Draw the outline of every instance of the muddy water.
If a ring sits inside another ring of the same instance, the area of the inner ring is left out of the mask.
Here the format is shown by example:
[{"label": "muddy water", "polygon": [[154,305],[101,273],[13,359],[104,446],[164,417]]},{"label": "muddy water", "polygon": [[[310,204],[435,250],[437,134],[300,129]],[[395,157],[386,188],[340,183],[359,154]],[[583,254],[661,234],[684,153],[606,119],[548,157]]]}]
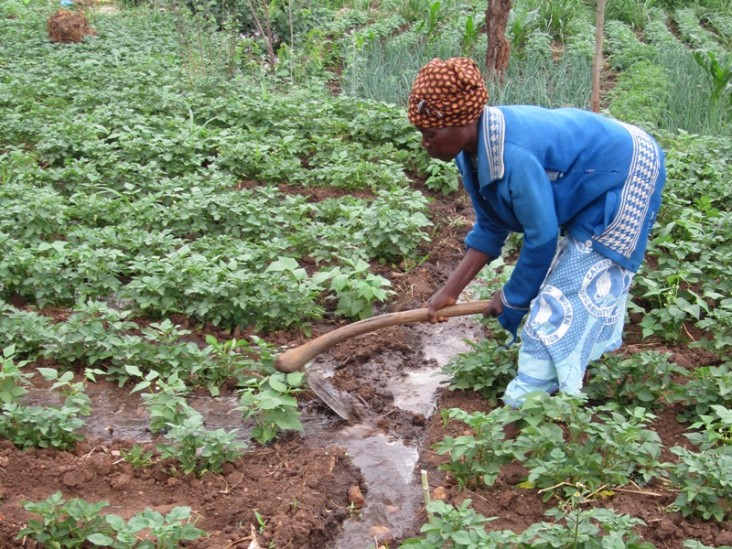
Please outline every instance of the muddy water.
[{"label": "muddy water", "polygon": [[[375,548],[374,540],[403,537],[412,524],[422,503],[422,494],[417,465],[420,450],[419,441],[406,441],[395,435],[376,428],[367,420],[357,424],[348,424],[333,413],[325,415],[307,410],[303,411],[304,439],[307,443],[325,446],[337,445],[346,448],[353,462],[361,471],[367,486],[364,505],[347,520],[339,536],[328,549]],[[439,325],[415,325],[407,327],[419,342],[413,351],[421,356],[422,368],[403,371],[401,357],[379,356],[371,359],[379,361],[358,366],[367,370],[372,367],[372,378],[388,379],[389,389],[393,394],[395,407],[429,418],[436,408],[436,391],[445,378],[440,369],[453,357],[470,349],[464,338],[479,339],[481,328],[477,321],[466,318],[454,318]],[[113,438],[147,442],[153,438],[148,428],[149,415],[139,394],[133,394],[109,384],[89,384],[87,391],[92,400],[93,414],[87,418],[82,432],[86,437],[105,440]],[[188,402],[204,416],[208,429],[239,429],[238,436],[246,440],[248,433],[237,410],[238,398],[234,396],[213,398],[204,395],[188,396]],[[62,398],[43,389],[32,389],[25,398],[26,404],[45,405],[62,405]],[[326,352],[317,359],[317,368],[327,376],[336,365]]]},{"label": "muddy water", "polygon": [[[415,470],[420,451],[419,442],[408,442],[374,429],[366,422],[355,425],[348,425],[328,434],[324,439],[346,448],[354,464],[360,468],[367,485],[366,501],[360,513],[347,521],[331,549],[350,549],[354,547],[375,547],[374,539],[402,538],[412,525],[423,500],[419,471]],[[380,375],[389,375],[389,388],[394,396],[394,406],[429,418],[436,408],[436,392],[446,378],[441,372],[442,367],[455,355],[470,350],[464,339],[478,339],[482,330],[478,322],[465,319],[454,318],[440,325],[417,325],[409,327],[419,338],[424,367],[401,376],[393,374],[401,370],[398,358],[378,357],[378,364],[373,363]],[[318,369],[328,371],[328,356],[318,359]],[[306,440],[317,440],[325,434],[306,431]]]}]

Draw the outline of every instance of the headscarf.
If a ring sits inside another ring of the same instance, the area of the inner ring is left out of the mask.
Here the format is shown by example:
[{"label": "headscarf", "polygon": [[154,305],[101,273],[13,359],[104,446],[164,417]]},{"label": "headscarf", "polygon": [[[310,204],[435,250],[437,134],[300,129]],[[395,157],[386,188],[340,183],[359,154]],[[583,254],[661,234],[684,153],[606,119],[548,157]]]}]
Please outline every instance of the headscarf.
[{"label": "headscarf", "polygon": [[427,128],[459,127],[472,123],[480,116],[488,99],[488,94],[483,77],[475,62],[468,57],[443,59],[434,58],[423,67],[416,76],[408,101],[408,116],[410,123],[418,127]]}]

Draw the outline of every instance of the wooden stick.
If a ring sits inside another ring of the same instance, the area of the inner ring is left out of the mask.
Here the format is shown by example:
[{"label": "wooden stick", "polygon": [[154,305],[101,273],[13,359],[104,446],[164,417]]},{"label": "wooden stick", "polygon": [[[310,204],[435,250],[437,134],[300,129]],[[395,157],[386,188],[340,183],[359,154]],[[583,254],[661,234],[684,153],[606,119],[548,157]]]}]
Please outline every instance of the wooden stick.
[{"label": "wooden stick", "polygon": [[[314,357],[335,345],[353,337],[387,327],[398,325],[422,322],[427,322],[429,318],[427,307],[382,315],[369,318],[338,328],[319,337],[307,343],[289,350],[279,356],[275,362],[275,368],[280,371],[288,373],[300,370]],[[478,314],[482,314],[487,308],[489,301],[483,301],[467,302],[445,307],[438,311],[438,317],[451,317]]]}]

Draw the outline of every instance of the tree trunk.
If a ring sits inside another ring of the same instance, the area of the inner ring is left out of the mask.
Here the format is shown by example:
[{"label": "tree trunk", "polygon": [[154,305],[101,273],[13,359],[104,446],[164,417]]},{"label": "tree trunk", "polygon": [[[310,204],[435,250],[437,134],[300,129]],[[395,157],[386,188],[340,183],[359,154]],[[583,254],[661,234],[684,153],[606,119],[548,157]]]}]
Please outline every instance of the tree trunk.
[{"label": "tree trunk", "polygon": [[595,48],[592,72],[592,92],[591,107],[592,111],[598,113],[600,110],[601,75],[603,66],[603,47],[604,25],[604,20],[606,0],[597,0],[596,25]]},{"label": "tree trunk", "polygon": [[508,66],[510,53],[510,43],[505,35],[507,26],[508,19],[512,4],[512,0],[489,0],[486,12],[486,25],[488,41],[486,56],[486,74],[489,80],[497,77],[502,78]]}]

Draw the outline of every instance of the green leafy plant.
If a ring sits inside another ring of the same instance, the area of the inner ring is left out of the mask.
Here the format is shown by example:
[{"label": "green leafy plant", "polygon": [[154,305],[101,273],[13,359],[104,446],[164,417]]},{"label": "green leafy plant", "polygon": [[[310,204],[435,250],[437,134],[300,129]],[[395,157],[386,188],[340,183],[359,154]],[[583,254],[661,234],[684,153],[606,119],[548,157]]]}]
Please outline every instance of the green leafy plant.
[{"label": "green leafy plant", "polygon": [[439,455],[449,454],[450,462],[439,467],[443,470],[450,472],[458,482],[459,487],[473,486],[480,482],[490,486],[495,482],[502,466],[514,460],[514,440],[505,438],[504,427],[520,418],[520,414],[511,408],[501,407],[487,414],[479,412],[470,413],[456,408],[443,411],[443,423],[453,420],[461,421],[470,428],[472,434],[465,434],[457,437],[447,436],[435,446],[435,450]]},{"label": "green leafy plant", "polygon": [[229,431],[218,429],[213,431],[206,429],[203,423],[203,417],[197,413],[191,413],[178,424],[169,424],[169,430],[164,436],[172,443],[160,443],[156,447],[162,459],[173,459],[184,474],[194,473],[198,475],[208,472],[220,472],[222,467],[225,463],[232,462],[242,455],[245,448],[245,443],[236,439],[237,429]]},{"label": "green leafy plant", "polygon": [[175,371],[165,379],[160,379],[158,372],[152,371],[143,376],[141,371],[136,367],[128,365],[127,370],[130,375],[143,377],[142,381],[136,384],[131,393],[148,390],[141,395],[150,415],[149,428],[154,433],[165,431],[172,425],[180,424],[195,411],[187,402],[185,396],[190,391]]},{"label": "green leafy plant", "polygon": [[26,386],[30,385],[29,378],[33,377],[33,373],[23,372],[22,369],[28,363],[25,361],[16,361],[15,356],[16,350],[14,345],[10,345],[2,349],[2,355],[0,358],[0,403],[4,404],[13,403],[17,403],[22,396],[27,393]]},{"label": "green leafy plant", "polygon": [[303,428],[301,422],[296,399],[293,395],[300,391],[305,375],[302,371],[285,374],[279,372],[263,377],[252,377],[246,381],[241,393],[238,409],[245,421],[253,418],[255,423],[250,436],[262,445],[271,440],[282,430],[295,430],[300,432]]},{"label": "green leafy plant", "polygon": [[469,352],[459,354],[443,367],[443,372],[451,377],[449,383],[451,389],[468,389],[481,393],[491,404],[496,404],[500,393],[515,375],[518,349],[514,346],[507,349],[497,344],[493,339],[486,338],[477,342],[466,341],[471,348]]},{"label": "green leafy plant", "polygon": [[29,512],[39,515],[40,519],[30,519],[27,526],[18,533],[17,540],[26,537],[34,540],[45,547],[57,549],[79,547],[83,547],[90,536],[99,532],[104,529],[104,518],[99,512],[110,504],[105,501],[90,503],[80,498],[76,498],[66,501],[63,497],[61,492],[56,492],[45,500],[34,502],[24,502],[23,507]]},{"label": "green leafy plant", "polygon": [[50,391],[58,391],[65,398],[60,408],[23,405],[15,402],[8,402],[3,405],[3,413],[0,417],[0,435],[10,440],[20,448],[38,447],[65,450],[72,448],[83,437],[78,431],[86,422],[80,417],[91,415],[91,400],[85,392],[85,385],[83,381],[73,382],[73,372],[66,372],[60,375],[57,370],[49,368],[38,368],[39,371],[47,381],[53,382]]},{"label": "green leafy plant", "polygon": [[681,512],[683,516],[694,516],[707,520],[713,518],[720,522],[728,519],[732,514],[732,453],[728,447],[710,449],[699,452],[693,452],[682,447],[676,446],[670,450],[678,456],[678,461],[669,468],[669,479],[672,487],[680,492],[671,507]]},{"label": "green leafy plant", "polygon": [[679,384],[669,399],[675,403],[680,403],[684,406],[678,415],[678,419],[683,422],[696,422],[702,416],[709,413],[713,406],[718,405],[729,407],[732,403],[732,364],[726,362],[716,366],[702,366],[695,369],[691,373],[685,384]]},{"label": "green leafy plant", "polygon": [[637,549],[652,549],[656,547],[651,543],[643,541],[633,528],[645,524],[642,520],[623,514],[619,514],[611,509],[595,508],[583,509],[571,504],[564,507],[549,509],[546,514],[553,522],[542,522],[531,525],[520,536],[521,542],[520,547],[543,549],[558,547],[569,547],[587,549],[603,549],[609,547],[619,547]]},{"label": "green leafy plant", "polygon": [[[728,89],[732,83],[732,56],[729,60],[718,59],[716,54],[712,51],[694,51],[694,58],[695,62],[704,69],[708,75],[711,87],[711,93],[712,103],[718,105],[721,101],[724,94],[728,92]],[[732,103],[732,95],[730,95],[730,103]]]},{"label": "green leafy plant", "polygon": [[515,455],[529,471],[526,485],[540,488],[546,501],[555,495],[561,498],[571,496],[579,485],[594,493],[617,486],[623,486],[632,480],[642,485],[663,474],[659,460],[662,444],[656,432],[644,427],[654,416],[642,407],[627,410],[627,415],[616,410],[615,406],[585,407],[586,397],[561,394],[551,397],[541,393],[528,396],[522,408],[523,420],[527,423],[515,440]]},{"label": "green leafy plant", "polygon": [[641,406],[650,410],[656,409],[664,405],[678,389],[676,380],[688,375],[687,371],[669,360],[669,355],[651,351],[646,351],[624,358],[619,355],[611,355],[592,365],[590,378],[584,390],[590,400],[611,401],[623,406]]},{"label": "green leafy plant", "polygon": [[[489,547],[500,547],[498,538],[500,534],[486,532],[485,524],[496,518],[487,518],[474,511],[471,507],[472,500],[466,498],[458,508],[439,500],[432,501],[427,504],[427,510],[431,518],[420,530],[422,537],[405,540],[400,546],[421,549],[433,549],[439,547],[464,548]],[[508,541],[504,535],[503,542]]]},{"label": "green leafy plant", "polygon": [[[108,527],[105,533],[98,532],[91,535],[86,539],[95,545],[120,549],[174,549],[182,546],[184,542],[192,541],[204,536],[205,532],[195,526],[195,522],[191,520],[192,508],[185,506],[174,508],[165,515],[151,509],[147,509],[135,515],[127,521],[116,515],[107,514],[104,519]],[[154,539],[144,539],[150,537]]]},{"label": "green leafy plant", "polygon": [[684,435],[701,450],[720,448],[726,448],[732,450],[732,409],[719,405],[711,405],[711,413],[707,414],[701,415],[698,421],[692,424],[689,428],[696,431]]},{"label": "green leafy plant", "polygon": [[61,492],[56,492],[44,500],[23,503],[24,509],[41,517],[30,519],[26,527],[19,532],[17,539],[30,538],[45,547],[59,549],[78,547],[101,546],[117,549],[176,549],[182,542],[195,540],[204,535],[203,531],[197,528],[191,520],[191,507],[176,507],[164,516],[158,512],[148,508],[126,521],[113,513],[104,515],[100,512],[109,505],[107,501],[92,503],[80,498],[65,500]]},{"label": "green leafy plant", "polygon": [[153,450],[148,450],[143,446],[139,444],[134,444],[131,448],[121,451],[122,458],[134,468],[139,469],[144,469],[154,464],[153,456],[154,454]]},{"label": "green leafy plant", "polygon": [[333,299],[337,301],[336,313],[346,318],[352,318],[361,319],[369,317],[373,314],[373,303],[382,302],[395,292],[389,289],[391,285],[390,281],[380,276],[369,273],[370,265],[360,258],[352,260],[341,258],[343,266],[338,266],[328,271],[322,271],[313,276],[313,281],[318,284],[329,282],[330,289],[335,295]]}]

